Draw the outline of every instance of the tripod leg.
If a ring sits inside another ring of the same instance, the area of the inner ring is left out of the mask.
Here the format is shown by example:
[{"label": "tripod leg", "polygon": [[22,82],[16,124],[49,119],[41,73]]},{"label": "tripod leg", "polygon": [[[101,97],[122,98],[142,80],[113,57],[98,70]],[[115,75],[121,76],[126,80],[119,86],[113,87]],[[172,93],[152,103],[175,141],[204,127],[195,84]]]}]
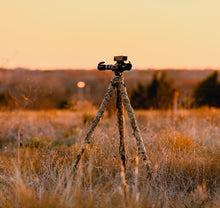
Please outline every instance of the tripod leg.
[{"label": "tripod leg", "polygon": [[120,83],[119,84],[119,88],[121,92],[124,105],[129,117],[131,125],[133,129],[133,135],[135,136],[138,148],[138,154],[139,156],[142,155],[144,163],[145,163],[147,168],[148,174],[149,177],[152,178],[152,174],[150,164],[150,162],[146,153],[146,151],[145,147],[143,143],[143,140],[140,134],[140,131],[137,125],[137,123],[132,107],[130,103],[130,101],[128,97],[126,88],[125,87],[123,82],[122,82]]},{"label": "tripod leg", "polygon": [[119,87],[117,84],[117,101],[116,106],[118,110],[117,114],[118,120],[118,125],[120,138],[120,142],[119,151],[121,158],[121,164],[124,171],[126,174],[126,163],[125,152],[124,135],[124,118],[123,113],[124,111],[123,106],[121,93],[119,89]]},{"label": "tripod leg", "polygon": [[85,138],[83,146],[81,150],[77,156],[72,168],[70,172],[70,175],[74,173],[81,158],[86,148],[87,144],[91,143],[90,142],[90,139],[93,132],[104,112],[112,96],[114,89],[114,87],[115,77],[113,77],[104,98],[96,115],[96,116],[92,122],[91,126]]}]

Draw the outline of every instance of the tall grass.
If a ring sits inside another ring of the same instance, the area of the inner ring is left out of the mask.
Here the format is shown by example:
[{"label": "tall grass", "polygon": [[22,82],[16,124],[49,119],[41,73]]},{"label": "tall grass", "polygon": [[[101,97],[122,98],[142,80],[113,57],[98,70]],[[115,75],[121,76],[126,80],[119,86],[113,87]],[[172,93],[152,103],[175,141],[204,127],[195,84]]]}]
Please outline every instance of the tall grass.
[{"label": "tall grass", "polygon": [[[137,159],[136,143],[131,131],[127,117],[126,122],[125,140],[127,161],[126,173],[121,170],[121,163],[119,153],[119,138],[116,117],[109,118],[105,115],[94,133],[92,141],[80,163],[77,172],[64,187],[65,180],[69,173],[73,162],[80,148],[89,125],[83,125],[85,112],[57,111],[24,111],[0,112],[0,137],[1,141],[0,162],[0,207],[18,208],[73,207],[150,207],[209,207],[220,207],[220,147],[219,143],[220,135],[220,110],[202,108],[204,109],[177,112],[175,123],[171,122],[171,112],[153,111],[137,111],[136,115],[153,170],[153,179],[149,180],[142,160]],[[21,144],[19,150],[19,159],[17,140],[19,134]],[[126,178],[126,196],[124,192]]]}]

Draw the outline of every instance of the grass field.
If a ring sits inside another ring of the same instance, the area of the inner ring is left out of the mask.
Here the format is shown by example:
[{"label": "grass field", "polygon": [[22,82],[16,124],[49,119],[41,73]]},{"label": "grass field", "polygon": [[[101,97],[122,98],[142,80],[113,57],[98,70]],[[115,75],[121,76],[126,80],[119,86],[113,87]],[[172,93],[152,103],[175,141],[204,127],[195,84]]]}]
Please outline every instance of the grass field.
[{"label": "grass field", "polygon": [[82,144],[90,123],[96,112],[95,108],[78,111],[8,111],[0,112],[0,208],[40,208],[51,207],[55,208],[84,207],[130,207],[134,208],[141,207],[145,208],[173,207],[188,208],[201,207],[215,208],[220,207],[220,109],[203,108],[196,110],[181,110],[176,113],[175,121],[171,123],[171,111],[137,111],[136,116],[151,164],[153,173],[153,180],[149,179],[142,161],[137,159],[136,142],[132,134],[132,130],[126,117],[125,135],[127,163],[127,169],[125,177],[127,181],[127,188],[124,190],[124,173],[120,168],[119,139],[116,115],[109,117],[106,113],[94,133],[91,142],[79,165],[76,173],[64,187],[65,179],[68,175],[75,158]]}]

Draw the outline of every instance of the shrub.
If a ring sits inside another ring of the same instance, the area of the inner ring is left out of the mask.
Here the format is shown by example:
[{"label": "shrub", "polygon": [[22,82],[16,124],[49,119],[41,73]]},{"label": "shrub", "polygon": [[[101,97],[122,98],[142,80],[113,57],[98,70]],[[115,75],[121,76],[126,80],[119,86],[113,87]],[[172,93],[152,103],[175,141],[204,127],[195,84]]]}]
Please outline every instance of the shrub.
[{"label": "shrub", "polygon": [[14,107],[15,105],[15,100],[11,94],[10,92],[6,91],[2,92],[0,94],[0,106],[9,107]]},{"label": "shrub", "polygon": [[131,96],[131,103],[134,108],[139,109],[152,109],[150,108],[157,109],[167,109],[171,107],[173,95],[173,91],[174,87],[173,86],[173,82],[168,80],[166,72],[162,72],[161,76],[159,77],[157,72],[155,72],[152,79],[151,83],[148,85],[144,85],[141,83],[139,83],[137,89],[134,89]]},{"label": "shrub", "polygon": [[193,94],[194,102],[195,106],[199,107],[202,106],[207,105],[209,106],[220,107],[220,83],[218,80],[218,72],[216,71],[199,83],[198,84],[195,89]]}]

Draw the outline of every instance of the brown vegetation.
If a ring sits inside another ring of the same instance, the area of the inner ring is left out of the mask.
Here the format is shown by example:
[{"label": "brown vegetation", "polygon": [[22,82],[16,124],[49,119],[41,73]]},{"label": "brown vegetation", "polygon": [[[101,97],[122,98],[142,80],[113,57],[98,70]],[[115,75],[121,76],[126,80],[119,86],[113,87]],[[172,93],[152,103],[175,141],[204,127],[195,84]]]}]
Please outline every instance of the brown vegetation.
[{"label": "brown vegetation", "polygon": [[[110,71],[86,70],[56,70],[46,71],[34,70],[36,71],[18,69],[16,70],[12,70],[0,69],[0,108],[6,107],[28,109],[50,109],[70,107],[75,107],[75,101],[83,98],[83,99],[91,101],[95,105],[99,105],[104,95],[108,85],[114,73]],[[173,80],[175,84],[173,85],[180,91],[179,102],[183,107],[189,107],[191,102],[192,102],[191,97],[193,89],[197,83],[213,72],[212,70],[166,70],[168,80]],[[139,82],[147,85],[150,83],[155,70],[132,70],[129,72],[124,72],[126,86],[128,90],[129,98],[133,89],[136,88]],[[86,87],[82,89],[77,88],[77,81],[83,81],[86,83]],[[159,73],[162,72],[158,70]]]},{"label": "brown vegetation", "polygon": [[220,125],[220,110],[216,109],[181,110],[176,113],[175,121],[171,122],[171,111],[139,111],[135,113],[153,169],[153,181],[146,178],[146,170],[141,160],[138,162],[136,158],[136,145],[126,116],[126,124],[125,139],[127,162],[127,168],[126,177],[128,184],[126,199],[123,190],[123,174],[120,170],[119,139],[116,115],[109,118],[106,114],[94,133],[92,141],[81,162],[76,174],[65,187],[64,182],[89,127],[90,118],[94,117],[96,110],[84,108],[80,111],[8,111],[0,112],[0,142],[1,147],[0,156],[0,207],[44,208],[49,207],[146,207],[205,207],[212,208],[220,206],[220,156],[219,151]]}]

